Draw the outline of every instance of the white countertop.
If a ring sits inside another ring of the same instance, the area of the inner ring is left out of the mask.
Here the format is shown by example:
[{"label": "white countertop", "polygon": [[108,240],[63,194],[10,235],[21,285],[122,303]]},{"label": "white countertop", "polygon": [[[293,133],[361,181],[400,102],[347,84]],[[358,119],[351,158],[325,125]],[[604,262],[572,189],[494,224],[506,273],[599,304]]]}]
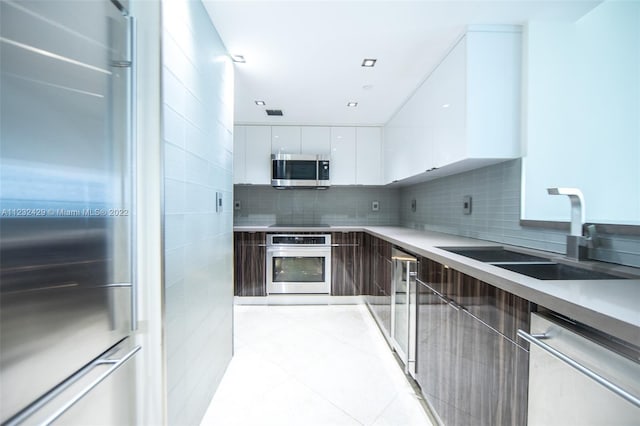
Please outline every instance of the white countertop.
[{"label": "white countertop", "polygon": [[[449,252],[437,247],[476,246],[503,246],[523,252],[551,258],[562,263],[576,264],[558,254],[516,247],[488,241],[402,227],[378,226],[287,227],[249,226],[236,226],[233,231],[247,232],[365,232],[388,241],[409,251],[447,265],[455,269],[585,324],[636,345],[640,345],[640,279],[582,280],[539,280],[486,263]],[[593,261],[580,261],[580,265],[603,272],[620,273],[640,276],[640,269]]]}]

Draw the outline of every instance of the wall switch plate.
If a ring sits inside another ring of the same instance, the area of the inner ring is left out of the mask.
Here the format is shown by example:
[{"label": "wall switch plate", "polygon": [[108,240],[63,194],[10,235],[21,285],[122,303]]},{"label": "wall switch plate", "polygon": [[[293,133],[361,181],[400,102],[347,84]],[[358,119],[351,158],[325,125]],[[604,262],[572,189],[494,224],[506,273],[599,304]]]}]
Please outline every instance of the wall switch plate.
[{"label": "wall switch plate", "polygon": [[372,201],[371,206],[371,210],[374,211],[379,211],[379,202],[377,201]]},{"label": "wall switch plate", "polygon": [[470,215],[472,211],[472,197],[469,195],[463,197],[463,213],[466,215]]},{"label": "wall switch plate", "polygon": [[417,203],[416,199],[412,199],[411,202],[411,208],[412,212],[416,212],[417,207]]},{"label": "wall switch plate", "polygon": [[241,208],[241,202],[239,200],[235,200],[237,201],[234,201],[234,209],[236,210],[240,210]]},{"label": "wall switch plate", "polygon": [[223,211],[223,196],[222,192],[216,192],[216,212],[220,213],[221,212]]}]

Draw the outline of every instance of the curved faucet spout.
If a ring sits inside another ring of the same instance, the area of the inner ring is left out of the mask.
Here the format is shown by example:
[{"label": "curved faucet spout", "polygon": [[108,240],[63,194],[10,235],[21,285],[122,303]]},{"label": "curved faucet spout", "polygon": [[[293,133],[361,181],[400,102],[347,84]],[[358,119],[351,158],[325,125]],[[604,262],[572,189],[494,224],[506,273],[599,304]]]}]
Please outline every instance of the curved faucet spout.
[{"label": "curved faucet spout", "polygon": [[582,236],[582,229],[585,222],[585,204],[584,197],[580,189],[574,188],[564,188],[561,187],[557,188],[548,188],[547,190],[549,195],[565,195],[569,197],[571,202],[571,230],[570,235],[577,236]]}]

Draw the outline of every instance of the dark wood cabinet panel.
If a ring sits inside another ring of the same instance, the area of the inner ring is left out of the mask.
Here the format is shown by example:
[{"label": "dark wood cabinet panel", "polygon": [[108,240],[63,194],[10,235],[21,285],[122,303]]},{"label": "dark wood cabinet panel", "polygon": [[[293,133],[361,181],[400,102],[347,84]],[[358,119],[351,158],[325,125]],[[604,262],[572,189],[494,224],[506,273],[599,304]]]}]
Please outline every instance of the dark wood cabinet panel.
[{"label": "dark wood cabinet panel", "polygon": [[262,232],[234,232],[234,294],[237,296],[266,296],[265,266],[266,256],[266,233]]},{"label": "dark wood cabinet panel", "polygon": [[391,323],[391,277],[392,271],[391,252],[392,244],[376,237],[369,236],[368,247],[369,259],[370,259],[368,284],[365,285],[366,289],[366,301],[378,324],[388,336],[390,335]]},{"label": "dark wood cabinet panel", "polygon": [[428,259],[420,258],[419,276],[418,299],[417,379],[424,393],[446,425],[525,425],[527,412],[528,351],[512,342],[518,327],[528,330],[529,306],[527,302],[493,286]]},{"label": "dark wood cabinet panel", "polygon": [[362,294],[363,277],[364,273],[363,264],[363,234],[360,232],[335,232],[331,234],[332,242],[332,261],[331,280],[332,286],[331,294],[341,296]]},{"label": "dark wood cabinet panel", "polygon": [[424,257],[420,259],[419,280],[429,284],[433,289],[467,309],[472,314],[512,340],[517,342],[525,348],[529,348],[527,343],[517,337],[517,329],[529,330],[529,325],[531,308],[530,302],[513,294],[439,263]]}]

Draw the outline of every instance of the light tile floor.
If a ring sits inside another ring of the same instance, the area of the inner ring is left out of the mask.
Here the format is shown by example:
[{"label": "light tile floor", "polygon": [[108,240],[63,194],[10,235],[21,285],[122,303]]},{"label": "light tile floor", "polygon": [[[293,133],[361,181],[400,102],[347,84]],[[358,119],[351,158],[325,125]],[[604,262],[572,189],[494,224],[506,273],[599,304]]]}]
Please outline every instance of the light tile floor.
[{"label": "light tile floor", "polygon": [[396,425],[427,426],[431,424],[418,399],[365,306],[359,305],[308,305],[304,306],[235,306],[234,332],[235,340],[235,354],[202,422],[202,426],[244,425],[249,426],[272,425],[376,425]]}]

